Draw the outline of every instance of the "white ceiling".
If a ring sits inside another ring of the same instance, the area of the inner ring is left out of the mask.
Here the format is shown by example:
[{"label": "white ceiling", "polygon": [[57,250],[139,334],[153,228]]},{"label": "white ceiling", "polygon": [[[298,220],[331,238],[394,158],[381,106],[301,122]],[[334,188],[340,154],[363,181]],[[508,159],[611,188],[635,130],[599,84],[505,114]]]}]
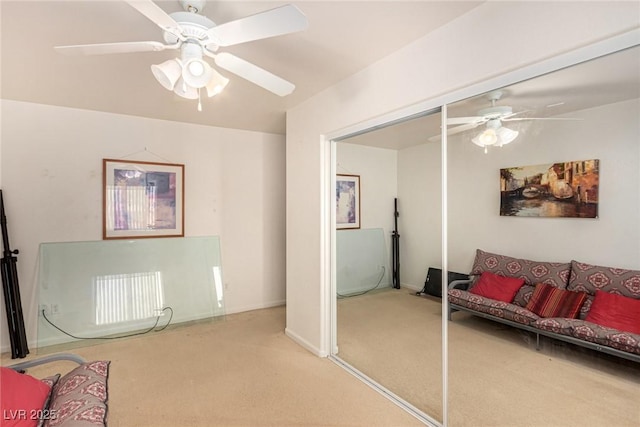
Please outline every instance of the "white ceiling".
[{"label": "white ceiling", "polygon": [[[309,28],[303,32],[238,45],[223,49],[295,83],[296,92],[283,99],[240,78],[224,72],[232,80],[223,93],[203,102],[203,112],[196,111],[197,101],[183,99],[161,87],[153,77],[149,67],[176,56],[175,51],[94,56],[64,56],[54,51],[53,46],[132,41],[162,41],[161,29],[123,1],[20,1],[0,0],[1,96],[7,99],[232,128],[277,133],[285,133],[285,111],[391,53],[476,7],[483,2],[444,1],[292,1],[308,18]],[[209,1],[202,13],[220,24],[286,4],[273,1]],[[155,1],[167,13],[182,10],[178,1]]]},{"label": "white ceiling", "polygon": [[[554,72],[502,88],[502,98],[495,104],[501,106],[511,106],[514,112],[522,112],[517,117],[528,117],[547,118],[557,116],[567,117],[580,116],[579,111],[622,101],[640,98],[640,47],[634,47]],[[440,134],[441,114],[437,113],[382,127],[344,140],[349,143],[397,150],[430,142],[429,138]],[[463,117],[476,116],[479,110],[492,106],[486,94],[482,94],[448,105],[448,117]],[[456,135],[469,140],[484,128],[478,127]],[[515,129],[526,126],[526,122],[510,122],[507,126]]]}]

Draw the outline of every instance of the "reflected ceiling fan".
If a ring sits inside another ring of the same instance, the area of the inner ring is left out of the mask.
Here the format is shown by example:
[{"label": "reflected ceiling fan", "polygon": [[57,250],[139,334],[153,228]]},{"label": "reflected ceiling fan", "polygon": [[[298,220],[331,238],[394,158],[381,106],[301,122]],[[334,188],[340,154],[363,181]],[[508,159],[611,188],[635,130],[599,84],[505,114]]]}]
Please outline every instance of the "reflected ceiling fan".
[{"label": "reflected ceiling fan", "polygon": [[209,97],[215,96],[223,90],[230,80],[221,75],[203,59],[203,55],[212,58],[216,66],[245,79],[279,96],[289,95],[295,88],[294,84],[228,52],[217,52],[220,48],[301,31],[307,28],[308,22],[303,13],[294,5],[287,5],[219,25],[200,13],[204,7],[207,0],[178,0],[185,10],[169,14],[164,11],[151,0],[123,0],[163,30],[164,43],[153,41],[126,42],[62,46],[54,47],[60,53],[72,55],[91,55],[145,52],[156,52],[166,50],[180,50],[180,57],[166,61],[161,64],[151,66],[152,73],[162,86],[182,97],[190,99],[198,99],[198,110],[201,111],[200,92],[204,87]]},{"label": "reflected ceiling fan", "polygon": [[[516,139],[520,132],[503,126],[503,122],[533,120],[580,120],[573,118],[546,118],[524,117],[514,117],[517,115],[523,114],[528,112],[528,110],[517,112],[513,112],[513,108],[509,106],[497,106],[496,103],[502,96],[503,92],[498,90],[488,93],[487,98],[491,103],[491,107],[479,110],[477,116],[465,117],[453,117],[447,118],[447,125],[460,125],[447,130],[447,135],[452,135],[474,129],[481,125],[485,125],[485,129],[471,139],[473,143],[483,148],[486,154],[489,146],[495,145],[500,147],[509,143]],[[441,134],[428,138],[428,140],[433,141],[441,139]]]}]

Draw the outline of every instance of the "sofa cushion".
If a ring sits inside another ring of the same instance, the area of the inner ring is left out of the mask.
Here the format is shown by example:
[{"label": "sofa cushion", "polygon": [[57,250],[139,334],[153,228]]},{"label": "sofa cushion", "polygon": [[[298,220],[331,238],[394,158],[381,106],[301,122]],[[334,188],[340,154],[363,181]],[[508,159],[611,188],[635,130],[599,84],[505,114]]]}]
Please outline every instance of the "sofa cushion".
[{"label": "sofa cushion", "polygon": [[580,292],[564,290],[544,283],[536,284],[533,294],[525,308],[531,311],[542,317],[576,318],[587,296],[586,292]]},{"label": "sofa cushion", "polygon": [[45,407],[45,403],[50,391],[49,384],[26,374],[19,373],[12,369],[5,367],[0,367],[0,412],[2,415],[2,427],[35,427],[38,425],[39,417]]},{"label": "sofa cushion", "polygon": [[528,303],[532,295],[535,288],[534,286],[525,284],[519,289],[514,298],[512,302],[514,304],[520,306],[524,308]]},{"label": "sofa cushion", "polygon": [[40,414],[40,418],[38,423],[38,427],[42,427],[47,419],[51,418],[52,415],[49,410],[50,409],[51,401],[53,394],[54,387],[57,383],[61,375],[60,374],[56,374],[42,379],[40,380],[50,387],[50,390],[45,400],[43,407],[44,411]]},{"label": "sofa cushion", "polygon": [[585,319],[587,321],[622,331],[640,334],[640,300],[597,290],[591,308]]},{"label": "sofa cushion", "polygon": [[572,336],[572,329],[574,322],[572,322],[572,319],[564,318],[541,318],[536,321],[532,323],[532,326],[547,331],[569,336]]},{"label": "sofa cushion", "polygon": [[54,427],[58,426],[71,427],[86,427],[106,424],[108,392],[107,386],[109,365],[110,361],[96,361],[82,364],[62,377],[55,386],[50,407],[52,417],[45,423],[45,427]]},{"label": "sofa cushion", "polygon": [[623,295],[635,299],[640,299],[640,271],[593,265],[572,260],[571,265],[571,275],[567,289],[587,292],[594,295],[597,290]]},{"label": "sofa cushion", "polygon": [[509,303],[488,298],[460,289],[452,289],[448,291],[448,299],[450,303],[476,311],[489,314],[500,318],[527,325],[539,319],[539,316],[522,307]]},{"label": "sofa cushion", "polygon": [[583,320],[578,319],[556,318],[542,318],[530,324],[540,329],[569,336],[600,345],[606,346],[631,353],[640,354],[640,335],[621,331],[599,325]]},{"label": "sofa cushion", "polygon": [[584,302],[581,308],[579,313],[578,318],[584,320],[588,314],[589,311],[594,298],[594,296],[590,294],[587,294],[587,297]]},{"label": "sofa cushion", "polygon": [[506,276],[520,278],[524,280],[526,285],[534,285],[538,283],[545,283],[562,289],[566,288],[570,274],[571,263],[545,262],[516,258],[487,252],[477,249],[471,275],[480,275],[486,271]]},{"label": "sofa cushion", "polygon": [[504,302],[511,303],[519,289],[524,285],[524,280],[516,278],[502,276],[494,274],[490,272],[483,272],[478,282],[470,291],[471,293]]},{"label": "sofa cushion", "polygon": [[633,353],[640,354],[640,335],[621,331],[586,321],[576,320],[572,328],[572,335],[577,338]]}]

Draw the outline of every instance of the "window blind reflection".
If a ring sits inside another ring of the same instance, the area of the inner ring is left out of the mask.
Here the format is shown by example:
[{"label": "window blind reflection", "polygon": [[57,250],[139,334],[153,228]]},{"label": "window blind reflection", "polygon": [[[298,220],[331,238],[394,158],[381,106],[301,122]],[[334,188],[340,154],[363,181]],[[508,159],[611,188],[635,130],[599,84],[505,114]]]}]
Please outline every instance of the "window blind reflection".
[{"label": "window blind reflection", "polygon": [[95,313],[95,325],[112,324],[157,317],[163,315],[162,309],[164,305],[164,293],[161,272],[142,272],[144,273],[122,274],[100,276],[94,277]]}]

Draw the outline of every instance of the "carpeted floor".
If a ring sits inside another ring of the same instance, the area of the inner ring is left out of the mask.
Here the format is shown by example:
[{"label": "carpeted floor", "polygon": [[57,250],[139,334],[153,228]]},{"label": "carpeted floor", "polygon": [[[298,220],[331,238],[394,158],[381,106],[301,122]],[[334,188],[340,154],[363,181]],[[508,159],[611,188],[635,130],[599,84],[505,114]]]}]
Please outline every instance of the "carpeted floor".
[{"label": "carpeted floor", "polygon": [[[542,351],[535,351],[535,337],[525,332],[457,311],[448,325],[449,332],[448,421],[450,426],[489,427],[549,426],[568,427],[610,426],[621,427],[640,426],[640,364],[601,354],[590,350],[544,338]],[[426,413],[442,421],[441,299],[416,295],[405,289],[389,289],[353,298],[340,299],[338,303],[338,345],[340,357]]]},{"label": "carpeted floor", "polygon": [[[285,307],[228,315],[225,320],[176,327],[167,331],[70,350],[88,360],[112,360],[109,384],[109,423],[110,427],[163,426],[402,426],[421,425],[417,420],[329,360],[315,357],[284,335]],[[543,351],[537,352],[532,337],[523,332],[463,313],[455,313],[449,328],[449,427],[600,426],[624,427],[640,425],[640,365],[568,345],[545,340]],[[436,419],[442,419],[440,312],[440,300],[428,297],[417,297],[405,289],[384,291],[338,301],[338,343],[341,357]],[[45,368],[33,368],[29,373],[38,377],[71,369],[71,362],[58,362]],[[2,365],[13,363],[8,354],[2,354]]]},{"label": "carpeted floor", "polygon": [[[110,427],[267,426],[412,426],[421,425],[416,419],[328,359],[318,358],[285,336],[285,307],[277,307],[227,316],[225,321],[205,322],[133,338],[71,350],[88,360],[110,360],[108,423]],[[57,362],[45,368],[33,368],[28,372],[38,378],[57,372],[66,372],[74,366],[71,362]],[[3,354],[2,365],[12,364],[8,354]]]}]

